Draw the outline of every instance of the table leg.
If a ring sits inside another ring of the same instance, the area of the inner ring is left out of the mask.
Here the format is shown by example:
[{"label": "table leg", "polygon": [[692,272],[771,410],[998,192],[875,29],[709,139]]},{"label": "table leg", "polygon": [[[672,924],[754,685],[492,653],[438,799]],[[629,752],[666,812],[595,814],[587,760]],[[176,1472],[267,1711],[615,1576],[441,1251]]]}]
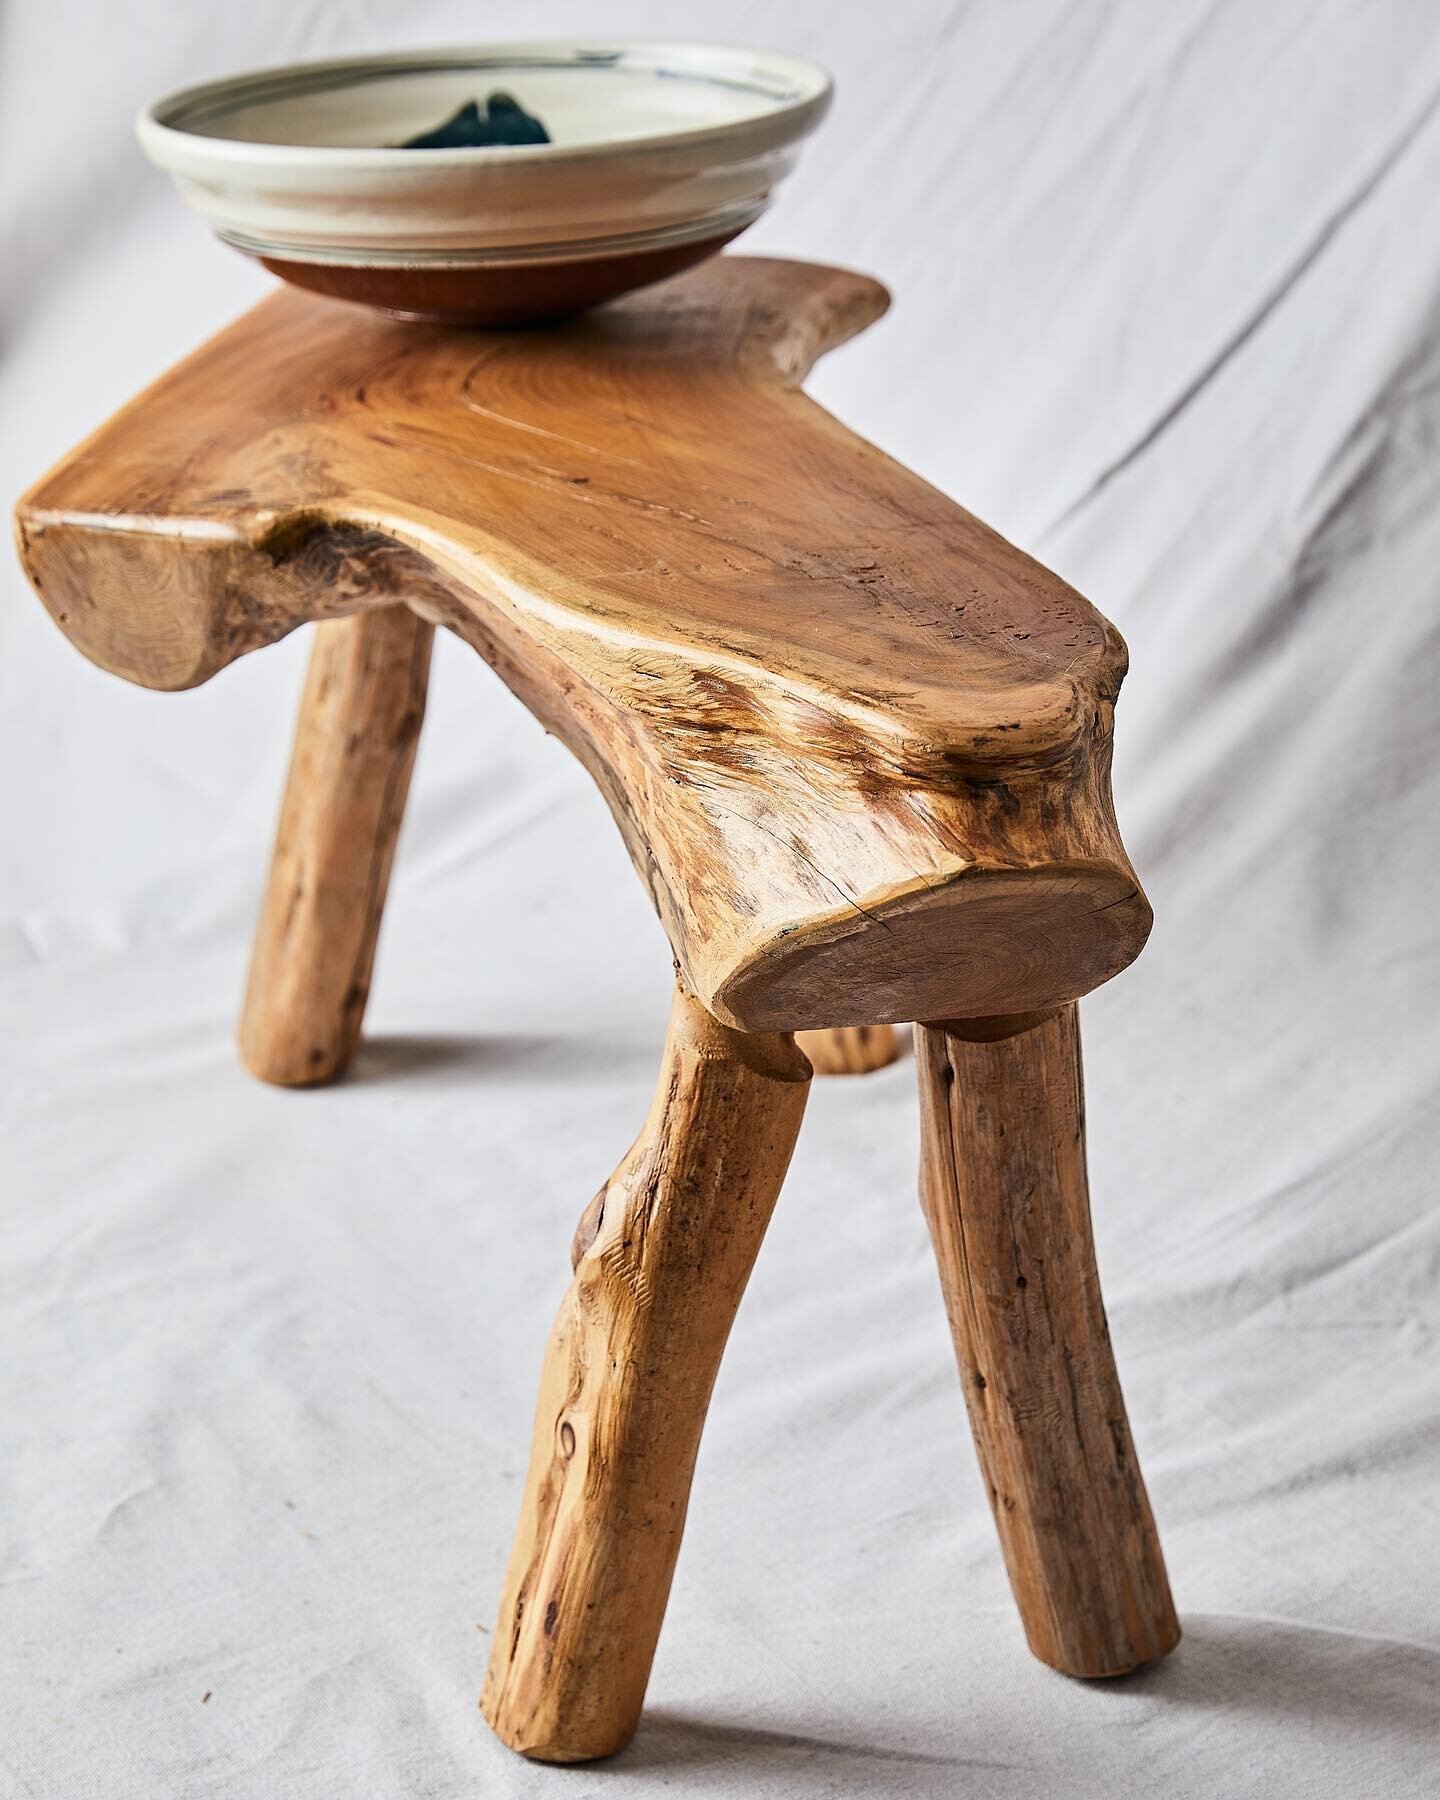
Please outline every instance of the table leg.
[{"label": "table leg", "polygon": [[513,1748],[541,1760],[572,1763],[620,1750],[637,1724],[677,1556],[701,1430],[724,1345],[789,1161],[806,1100],[810,1068],[786,1034],[745,1034],[720,1025],[683,989],[677,989],[657,1092],[641,1136],[582,1217],[573,1248],[574,1279],[562,1303],[546,1353],[526,1492],[481,1706],[498,1735]]},{"label": "table leg", "polygon": [[922,1109],[921,1195],[936,1250],[970,1418],[1012,1585],[1032,1652],[1043,1661],[1073,1676],[1117,1675],[1165,1655],[1180,1638],[1157,1533],[1131,1437],[1112,1353],[1094,1258],[1085,1156],[1083,1095],[1076,1008],[1072,1004],[1052,1014],[931,1024],[915,1031]]},{"label": "table leg", "polygon": [[868,1073],[888,1065],[899,1057],[901,1046],[895,1027],[891,1023],[796,1032],[796,1043],[810,1061],[816,1073],[826,1075]]},{"label": "table leg", "polygon": [[433,627],[402,606],[390,606],[318,623],[239,1031],[241,1054],[248,1069],[263,1081],[305,1086],[330,1079],[343,1070],[358,1043],[389,876],[423,718]]}]

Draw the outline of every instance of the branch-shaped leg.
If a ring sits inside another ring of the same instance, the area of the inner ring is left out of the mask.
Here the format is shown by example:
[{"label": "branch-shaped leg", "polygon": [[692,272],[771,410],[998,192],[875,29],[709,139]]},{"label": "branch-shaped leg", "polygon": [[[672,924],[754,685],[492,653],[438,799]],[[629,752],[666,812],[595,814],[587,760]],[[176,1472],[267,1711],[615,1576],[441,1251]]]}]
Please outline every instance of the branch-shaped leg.
[{"label": "branch-shaped leg", "polygon": [[255,942],[238,1040],[246,1067],[260,1079],[284,1085],[307,1085],[328,1080],[344,1069],[358,1043],[389,876],[423,718],[433,627],[400,605],[371,610],[317,625],[262,914]]},{"label": "branch-shaped leg", "polygon": [[970,1419],[1015,1596],[1033,1654],[1067,1674],[1091,1677],[1121,1674],[1166,1654],[1180,1638],[1157,1534],[1132,1441],[1113,1358],[1094,1258],[1085,1157],[1083,1094],[1076,1009],[1072,1004],[1057,1013],[928,1025],[915,1032],[922,1110],[921,1196],[935,1246]]},{"label": "branch-shaped leg", "polygon": [[893,1063],[900,1054],[900,1043],[895,1027],[888,1024],[810,1030],[796,1033],[796,1043],[810,1061],[816,1073],[825,1075],[868,1073]]},{"label": "branch-shaped leg", "polygon": [[677,990],[657,1093],[640,1138],[582,1217],[573,1248],[574,1279],[559,1311],[546,1354],[525,1500],[501,1606],[482,1706],[496,1733],[514,1749],[543,1760],[568,1762],[600,1757],[621,1749],[636,1727],[669,1592],[705,1413],[725,1342],[790,1158],[805,1104],[810,1068],[787,1034],[746,1034],[719,1025],[683,988]]}]

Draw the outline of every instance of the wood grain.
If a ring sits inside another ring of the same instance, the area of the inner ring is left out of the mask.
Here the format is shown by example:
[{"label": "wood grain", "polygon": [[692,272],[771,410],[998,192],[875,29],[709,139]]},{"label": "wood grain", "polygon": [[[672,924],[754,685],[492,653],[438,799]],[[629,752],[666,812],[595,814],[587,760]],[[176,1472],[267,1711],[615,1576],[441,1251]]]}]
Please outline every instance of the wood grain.
[{"label": "wood grain", "polygon": [[186,687],[309,619],[341,616],[398,599],[463,636],[588,767],[611,806],[693,991],[723,1021],[753,1030],[821,1028],[1032,1009],[1067,1001],[1114,974],[1138,953],[1151,918],[1113,823],[1109,784],[1112,708],[1127,661],[1120,637],[1073,589],[807,400],[797,387],[814,357],[870,322],[886,304],[878,284],[836,269],[726,256],[563,327],[507,334],[399,324],[293,291],[267,300],[156,384],[29,493],[18,510],[23,555],[32,579],[70,639],[104,667],[153,687]]},{"label": "wood grain", "polygon": [[316,633],[239,1032],[241,1055],[253,1075],[281,1085],[308,1085],[330,1080],[346,1066],[359,1040],[384,902],[424,712],[433,627],[402,606],[390,606],[319,624]]},{"label": "wood grain", "polygon": [[580,1760],[616,1751],[635,1728],[672,1577],[704,1415],[724,1344],[789,1159],[811,1068],[789,1033],[806,1033],[821,1066],[853,1070],[889,1059],[895,1022],[921,1018],[922,1185],[977,1442],[1014,1588],[1035,1654],[1071,1674],[1116,1674],[1168,1651],[1179,1634],[1110,1351],[1090,1232],[1074,1000],[1134,959],[1151,919],[1116,829],[1109,786],[1113,708],[1127,661],[1120,637],[1073,589],[804,398],[798,387],[814,358],[879,316],[884,290],[838,269],[725,257],[563,327],[512,334],[396,324],[296,292],[268,299],[142,395],[33,489],[17,510],[24,566],[62,630],[101,666],[154,688],[188,687],[309,620],[320,622],[241,1029],[246,1061],[269,1081],[326,1080],[354,1050],[422,707],[433,625],[469,642],[595,777],[673,944],[679,981],[660,1084],[641,1137],[581,1220],[570,1286],[546,1356],[528,1484],[482,1705],[504,1741],[542,1760]]},{"label": "wood grain", "polygon": [[638,1720],[675,1564],[703,1422],[724,1345],[785,1173],[804,1109],[810,1068],[786,1035],[746,1035],[721,1026],[682,988],[677,990],[659,1085],[638,1141],[583,1215],[573,1250],[574,1280],[561,1306],[546,1355],[524,1506],[504,1592],[482,1707],[498,1735],[516,1750],[545,1761],[575,1761],[606,1755],[624,1746]]},{"label": "wood grain", "polygon": [[1084,1142],[1084,1109],[1076,1008],[1072,1005],[1004,1034],[1001,1020],[931,1024],[915,1030],[922,1120],[921,1197],[935,1246],[971,1424],[1011,1581],[1031,1649],[1043,1661],[1073,1676],[1119,1675],[1168,1653],[1181,1635],[1116,1373],[1094,1257]]},{"label": "wood grain", "polygon": [[901,1053],[901,1040],[893,1025],[883,1024],[796,1033],[797,1047],[806,1055],[816,1073],[825,1075],[869,1073],[894,1062]]}]

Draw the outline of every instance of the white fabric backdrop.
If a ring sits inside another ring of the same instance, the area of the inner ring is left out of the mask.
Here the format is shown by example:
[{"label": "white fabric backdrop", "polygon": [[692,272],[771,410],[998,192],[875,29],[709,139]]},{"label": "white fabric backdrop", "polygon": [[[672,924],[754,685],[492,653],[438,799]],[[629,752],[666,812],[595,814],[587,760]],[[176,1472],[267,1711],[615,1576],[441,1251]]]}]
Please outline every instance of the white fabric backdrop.
[{"label": "white fabric backdrop", "polygon": [[467,651],[442,644],[362,1058],[346,1084],[306,1096],[262,1089],[240,1074],[229,1041],[306,646],[296,638],[182,697],[130,690],[77,658],[5,563],[0,934],[4,1207],[0,1211],[0,1797],[630,1795],[1416,1795],[1440,1792],[1440,1426],[1437,1422],[1437,777],[1440,549],[1440,13],[1418,0],[1015,0],[591,5],[293,0],[9,0],[0,23],[3,491],[13,495],[135,388],[267,287],[264,276],[208,240],[130,145],[129,114],[156,91],[254,63],[412,42],[601,28],[761,41],[820,56],[840,78],[837,111],[748,248],[835,260],[881,274],[897,296],[889,319],[819,368],[812,392],[1077,583],[1126,631],[1134,669],[1119,714],[1118,809],[1159,921],[1142,961],[1085,1006],[1097,1235],[1123,1377],[1188,1637],[1165,1666],[1108,1688],[1072,1685],[1025,1654],[972,1456],[914,1181],[912,1068],[821,1086],[718,1388],[645,1727],[618,1762],[579,1773],[529,1767],[493,1742],[474,1708],[522,1477],[538,1365],[576,1214],[628,1142],[649,1097],[667,1000],[665,948],[598,795]]}]

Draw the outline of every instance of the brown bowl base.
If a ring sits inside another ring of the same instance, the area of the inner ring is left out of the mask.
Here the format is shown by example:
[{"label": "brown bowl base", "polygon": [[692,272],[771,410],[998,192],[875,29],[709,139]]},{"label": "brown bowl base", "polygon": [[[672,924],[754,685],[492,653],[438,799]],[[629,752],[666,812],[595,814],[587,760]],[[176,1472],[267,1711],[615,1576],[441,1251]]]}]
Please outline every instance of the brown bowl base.
[{"label": "brown bowl base", "polygon": [[706,259],[739,233],[729,232],[682,245],[580,260],[442,267],[334,265],[261,257],[261,264],[288,283],[331,297],[358,303],[400,319],[474,326],[510,326],[573,315],[630,290],[653,283]]}]

